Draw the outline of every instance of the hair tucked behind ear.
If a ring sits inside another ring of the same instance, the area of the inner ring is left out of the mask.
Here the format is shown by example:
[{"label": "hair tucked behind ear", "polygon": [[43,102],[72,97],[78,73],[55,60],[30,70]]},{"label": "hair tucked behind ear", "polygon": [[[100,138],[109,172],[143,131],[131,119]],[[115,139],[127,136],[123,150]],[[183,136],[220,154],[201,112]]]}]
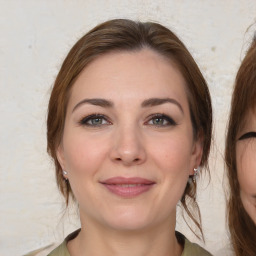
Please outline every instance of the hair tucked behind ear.
[{"label": "hair tucked behind ear", "polygon": [[[212,112],[210,96],[207,85],[196,63],[189,52],[184,45],[173,32],[160,24],[148,22],[145,23],[122,19],[117,19],[108,21],[97,26],[81,38],[72,48],[64,61],[54,84],[48,107],[47,136],[48,144],[47,148],[55,163],[57,182],[60,190],[65,197],[68,205],[69,195],[73,195],[69,184],[64,181],[62,176],[61,167],[56,156],[56,150],[60,143],[62,138],[64,126],[66,111],[70,93],[72,86],[82,70],[92,61],[104,54],[117,51],[138,51],[144,48],[148,48],[158,53],[177,66],[186,82],[186,88],[194,134],[194,140],[198,139],[200,134],[202,138],[203,154],[201,162],[201,166],[207,168],[208,157],[210,149],[212,130]],[[196,203],[196,186],[192,186],[189,181],[182,197],[181,202],[188,214],[202,233],[200,215],[199,209]],[[190,201],[194,205],[197,213],[195,218],[186,201]]]}]

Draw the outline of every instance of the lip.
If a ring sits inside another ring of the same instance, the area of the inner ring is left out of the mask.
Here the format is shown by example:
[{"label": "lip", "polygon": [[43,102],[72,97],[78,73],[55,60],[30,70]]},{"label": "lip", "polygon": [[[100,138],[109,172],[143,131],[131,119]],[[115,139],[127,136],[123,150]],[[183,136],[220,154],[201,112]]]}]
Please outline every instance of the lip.
[{"label": "lip", "polygon": [[112,193],[119,196],[126,198],[132,198],[140,195],[150,190],[155,184],[155,182],[144,178],[136,177],[127,178],[123,177],[115,177],[99,182],[104,186]]}]

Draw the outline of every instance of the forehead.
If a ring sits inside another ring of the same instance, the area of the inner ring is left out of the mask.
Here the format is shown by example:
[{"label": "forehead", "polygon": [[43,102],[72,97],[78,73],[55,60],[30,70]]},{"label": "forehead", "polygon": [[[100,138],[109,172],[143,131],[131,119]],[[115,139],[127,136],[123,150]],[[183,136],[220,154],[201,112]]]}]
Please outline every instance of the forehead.
[{"label": "forehead", "polygon": [[127,52],[116,52],[103,55],[93,61],[83,70],[74,84],[71,91],[71,101],[78,101],[85,97],[100,97],[112,99],[121,99],[125,100],[131,98],[141,100],[152,97],[174,97],[180,101],[187,101],[186,92],[186,83],[181,73],[173,62],[153,51],[148,49],[143,49],[139,51]]}]

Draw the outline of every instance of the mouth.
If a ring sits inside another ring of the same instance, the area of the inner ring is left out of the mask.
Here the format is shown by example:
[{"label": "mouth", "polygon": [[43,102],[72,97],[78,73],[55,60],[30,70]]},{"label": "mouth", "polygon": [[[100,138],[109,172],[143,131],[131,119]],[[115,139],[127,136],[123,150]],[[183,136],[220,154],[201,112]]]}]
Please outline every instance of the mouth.
[{"label": "mouth", "polygon": [[140,195],[148,191],[156,184],[154,181],[138,177],[127,178],[121,177],[114,177],[100,182],[107,190],[116,195],[120,196],[124,198],[132,198]]}]

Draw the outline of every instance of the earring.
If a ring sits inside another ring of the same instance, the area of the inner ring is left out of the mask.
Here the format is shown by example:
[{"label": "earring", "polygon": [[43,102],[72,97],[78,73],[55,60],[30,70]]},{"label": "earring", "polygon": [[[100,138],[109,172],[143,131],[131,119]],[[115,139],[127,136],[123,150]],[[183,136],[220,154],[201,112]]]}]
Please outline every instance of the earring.
[{"label": "earring", "polygon": [[68,172],[64,170],[62,170],[62,173],[65,180],[67,180],[69,179],[65,177],[66,174],[67,176]]},{"label": "earring", "polygon": [[196,168],[194,168],[194,174],[192,179],[194,184],[195,182],[196,184],[196,178],[198,174],[199,170],[200,172],[200,167]]}]

